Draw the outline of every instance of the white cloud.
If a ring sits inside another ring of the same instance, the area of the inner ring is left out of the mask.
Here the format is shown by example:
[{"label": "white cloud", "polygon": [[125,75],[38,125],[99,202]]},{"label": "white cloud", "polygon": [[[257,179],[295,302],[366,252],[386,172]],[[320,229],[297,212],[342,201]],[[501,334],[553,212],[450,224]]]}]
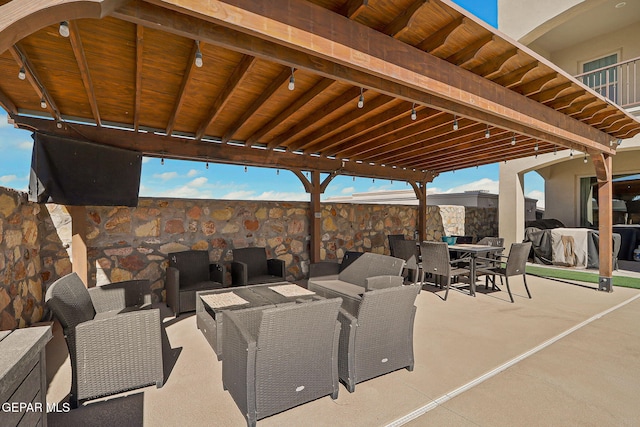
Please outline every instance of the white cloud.
[{"label": "white cloud", "polygon": [[188,170],[187,177],[193,177],[199,175],[200,172],[194,169]]},{"label": "white cloud", "polygon": [[292,201],[308,201],[310,197],[308,193],[304,192],[282,192],[266,191],[256,197],[251,199],[260,200],[269,200]]},{"label": "white cloud", "polygon": [[350,195],[354,193],[355,192],[355,188],[352,186],[344,188],[340,191],[341,194]]},{"label": "white cloud", "polygon": [[147,162],[151,161],[151,158],[147,157],[145,157],[143,156],[142,160],[142,164],[149,163]]},{"label": "white cloud", "polygon": [[159,174],[154,174],[153,177],[154,178],[160,179],[164,181],[165,181],[177,178],[178,177],[178,173],[176,172],[167,172]]},{"label": "white cloud", "polygon": [[219,198],[224,199],[232,200],[237,199],[251,199],[252,197],[255,193],[255,191],[237,190],[239,191],[233,191],[226,194]]},{"label": "white cloud", "polygon": [[33,141],[25,141],[15,144],[15,145],[18,149],[22,150],[29,151],[32,149],[33,145]]},{"label": "white cloud", "polygon": [[467,191],[477,191],[481,190],[486,191],[493,194],[498,194],[499,190],[499,182],[492,180],[488,178],[482,178],[482,179],[450,188],[443,192],[448,193],[461,193]]},{"label": "white cloud", "polygon": [[545,207],[545,194],[543,191],[537,190],[532,190],[525,196],[533,199],[537,199],[537,204],[535,205],[539,208],[544,209]]},{"label": "white cloud", "polygon": [[208,179],[205,177],[200,177],[193,180],[186,184],[186,186],[193,188],[198,188],[203,186],[208,183]]},{"label": "white cloud", "polygon": [[12,174],[13,175],[8,175],[0,176],[0,183],[5,184],[12,182],[18,179],[18,178],[16,175]]},{"label": "white cloud", "polygon": [[7,114],[0,114],[0,129],[3,128],[8,128],[13,127],[13,125],[8,123],[8,118]]}]

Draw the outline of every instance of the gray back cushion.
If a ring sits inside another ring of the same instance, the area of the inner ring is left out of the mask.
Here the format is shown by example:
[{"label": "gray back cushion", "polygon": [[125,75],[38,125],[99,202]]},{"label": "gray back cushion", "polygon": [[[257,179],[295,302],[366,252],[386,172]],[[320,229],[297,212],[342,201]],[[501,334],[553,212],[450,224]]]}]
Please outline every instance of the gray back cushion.
[{"label": "gray back cushion", "polygon": [[179,272],[179,280],[181,286],[190,285],[209,280],[209,264],[210,264],[208,251],[188,250],[187,251],[172,253],[169,254],[169,266],[176,268]]},{"label": "gray back cushion", "polygon": [[339,273],[338,279],[344,281],[364,287],[366,287],[366,278],[387,275],[397,276],[401,275],[405,262],[403,260],[389,256],[372,253],[364,253],[346,268]]}]

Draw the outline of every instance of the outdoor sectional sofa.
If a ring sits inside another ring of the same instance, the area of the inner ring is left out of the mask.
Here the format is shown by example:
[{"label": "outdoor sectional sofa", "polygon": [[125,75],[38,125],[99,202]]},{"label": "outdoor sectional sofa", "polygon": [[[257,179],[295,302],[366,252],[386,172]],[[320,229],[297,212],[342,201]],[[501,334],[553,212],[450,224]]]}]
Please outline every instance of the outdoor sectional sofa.
[{"label": "outdoor sectional sofa", "polygon": [[365,291],[403,285],[402,272],[405,264],[405,260],[389,256],[372,253],[364,253],[338,273],[337,277],[329,276],[310,277],[308,284],[308,289],[325,298],[343,297],[343,307],[356,310]]}]

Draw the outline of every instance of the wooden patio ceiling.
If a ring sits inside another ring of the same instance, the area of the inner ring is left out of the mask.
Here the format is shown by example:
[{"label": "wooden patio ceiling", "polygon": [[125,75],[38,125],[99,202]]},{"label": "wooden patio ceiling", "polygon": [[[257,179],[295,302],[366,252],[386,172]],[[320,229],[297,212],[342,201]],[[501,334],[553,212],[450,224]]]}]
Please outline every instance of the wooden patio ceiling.
[{"label": "wooden patio ceiling", "polygon": [[[205,2],[194,0],[0,0],[0,102],[16,125],[141,151],[144,155],[366,176],[429,183],[438,173],[570,148],[597,157],[614,155],[617,141],[640,133],[640,122],[539,56],[471,16],[448,0],[290,0],[286,1],[214,0]],[[59,21],[68,21],[70,37],[59,34]],[[203,58],[202,67],[197,67],[194,60],[199,48]],[[22,68],[25,80],[18,77]]]}]

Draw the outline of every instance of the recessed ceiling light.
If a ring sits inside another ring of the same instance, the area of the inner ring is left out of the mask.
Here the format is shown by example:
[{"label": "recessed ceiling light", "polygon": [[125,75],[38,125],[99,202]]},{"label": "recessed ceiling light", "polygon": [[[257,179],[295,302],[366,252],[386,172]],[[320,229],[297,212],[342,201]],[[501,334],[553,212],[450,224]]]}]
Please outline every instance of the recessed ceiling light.
[{"label": "recessed ceiling light", "polygon": [[626,2],[620,2],[616,4],[615,7],[616,8],[621,8],[625,6],[626,4]]}]

